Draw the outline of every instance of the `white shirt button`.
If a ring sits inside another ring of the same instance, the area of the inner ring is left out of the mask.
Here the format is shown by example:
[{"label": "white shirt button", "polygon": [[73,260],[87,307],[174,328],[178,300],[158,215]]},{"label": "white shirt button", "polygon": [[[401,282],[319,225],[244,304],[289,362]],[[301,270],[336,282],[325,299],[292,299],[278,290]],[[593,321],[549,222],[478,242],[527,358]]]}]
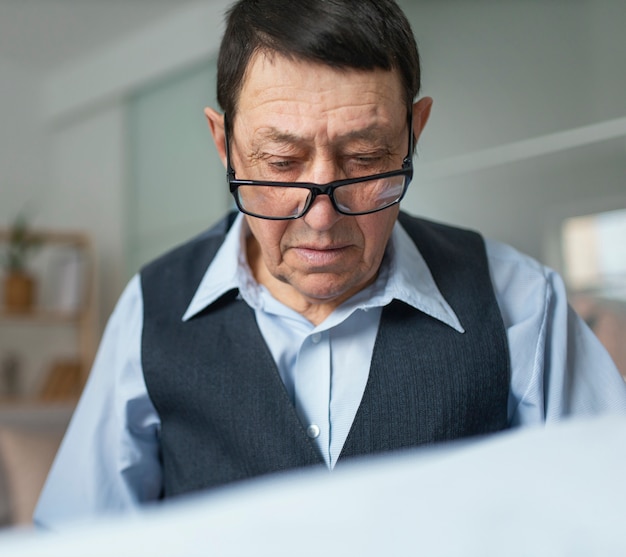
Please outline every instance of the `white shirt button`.
[{"label": "white shirt button", "polygon": [[320,429],[317,425],[313,424],[308,427],[306,431],[309,438],[314,439],[318,437],[320,433]]},{"label": "white shirt button", "polygon": [[322,337],[322,334],[320,333],[315,333],[311,336],[311,340],[313,344],[317,344],[321,341]]}]

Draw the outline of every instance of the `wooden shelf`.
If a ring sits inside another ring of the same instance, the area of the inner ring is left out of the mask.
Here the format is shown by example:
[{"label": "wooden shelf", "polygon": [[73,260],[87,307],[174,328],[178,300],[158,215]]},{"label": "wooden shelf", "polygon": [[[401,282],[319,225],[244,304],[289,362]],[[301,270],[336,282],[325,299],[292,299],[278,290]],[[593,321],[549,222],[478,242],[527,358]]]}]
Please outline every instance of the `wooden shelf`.
[{"label": "wooden shelf", "polygon": [[0,399],[0,426],[30,429],[34,428],[40,431],[56,430],[60,427],[65,428],[69,422],[76,406],[76,400],[70,400],[47,402],[29,398]]},{"label": "wooden shelf", "polygon": [[[47,345],[38,355],[44,362],[43,368],[30,368],[30,385],[37,384],[41,386],[37,393],[27,399],[20,398],[0,401],[2,405],[40,404],[55,401],[76,401],[92,363],[95,353],[97,341],[96,278],[95,258],[89,236],[83,232],[56,230],[33,229],[31,233],[41,239],[41,244],[31,267],[41,291],[48,294],[39,299],[39,305],[28,311],[14,311],[0,305],[0,327],[4,332],[10,332],[14,338],[30,340],[40,338],[56,327],[68,328],[74,337],[67,337],[67,346]],[[77,253],[69,261],[76,267],[71,269],[73,274],[63,274],[67,264],[66,248]],[[9,238],[8,229],[0,229],[0,251]],[[16,350],[18,358],[20,349],[24,357],[29,353],[22,348]],[[34,342],[33,352],[37,353],[38,348]],[[36,257],[41,257],[38,269]],[[54,263],[60,265],[59,270],[55,270]],[[11,345],[2,348],[11,350]]]},{"label": "wooden shelf", "polygon": [[38,397],[28,396],[12,396],[10,397],[0,397],[0,416],[7,414],[32,413],[32,411],[39,410],[43,412],[45,408],[52,410],[57,408],[61,411],[74,408],[79,398],[53,399],[42,399]]},{"label": "wooden shelf", "polygon": [[67,312],[51,309],[37,308],[33,310],[25,312],[20,312],[8,311],[0,308],[0,321],[17,322],[22,322],[32,324],[47,324],[74,323],[80,320],[82,316],[83,311]]},{"label": "wooden shelf", "polygon": [[[64,244],[76,246],[82,248],[88,248],[90,244],[88,236],[82,232],[66,231],[57,231],[41,229],[33,229],[31,232],[32,235],[43,239],[44,244]],[[8,229],[0,229],[0,243],[5,242],[9,239],[10,234]]]}]

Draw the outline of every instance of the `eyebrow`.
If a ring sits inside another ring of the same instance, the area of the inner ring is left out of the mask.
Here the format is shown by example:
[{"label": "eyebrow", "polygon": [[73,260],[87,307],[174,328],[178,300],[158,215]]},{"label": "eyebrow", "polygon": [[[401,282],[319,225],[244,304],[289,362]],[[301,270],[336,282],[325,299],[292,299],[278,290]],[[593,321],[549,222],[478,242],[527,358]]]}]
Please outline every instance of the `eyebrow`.
[{"label": "eyebrow", "polygon": [[[373,125],[362,129],[350,131],[338,139],[337,144],[341,146],[356,140],[372,141],[376,146],[389,148],[392,143],[391,138],[392,134],[384,131],[378,126]],[[269,127],[256,134],[253,139],[253,143],[258,149],[260,141],[269,140],[277,143],[290,144],[301,144],[309,142],[305,138],[290,132],[281,130],[273,127]]]}]

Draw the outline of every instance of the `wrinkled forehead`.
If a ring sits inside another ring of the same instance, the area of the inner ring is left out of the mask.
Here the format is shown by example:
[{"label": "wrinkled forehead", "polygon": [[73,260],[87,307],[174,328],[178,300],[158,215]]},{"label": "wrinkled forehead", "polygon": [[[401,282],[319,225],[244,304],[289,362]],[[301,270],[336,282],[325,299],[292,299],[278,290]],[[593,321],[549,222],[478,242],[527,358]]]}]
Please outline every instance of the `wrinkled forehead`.
[{"label": "wrinkled forehead", "polygon": [[[237,114],[246,120],[282,116],[297,120],[318,119],[338,119],[357,120],[365,118],[387,119],[392,123],[399,119],[403,122],[407,114],[400,75],[398,70],[339,68],[318,62],[288,57],[275,53],[258,52],[252,57],[245,73],[237,104]],[[233,124],[233,116],[229,115]]]}]

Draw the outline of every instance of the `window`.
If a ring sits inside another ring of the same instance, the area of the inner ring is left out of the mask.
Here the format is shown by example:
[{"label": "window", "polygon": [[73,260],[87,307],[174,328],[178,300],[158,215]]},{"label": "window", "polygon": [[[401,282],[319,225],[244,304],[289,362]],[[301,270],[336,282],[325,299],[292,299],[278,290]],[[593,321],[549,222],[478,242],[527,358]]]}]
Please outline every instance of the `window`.
[{"label": "window", "polygon": [[573,307],[585,320],[603,344],[615,362],[622,375],[626,378],[626,209],[611,211],[567,219],[562,225],[562,238],[564,269],[564,277],[571,293],[570,300]]},{"label": "window", "polygon": [[622,209],[590,215],[571,218],[564,221],[562,229],[564,270],[565,279],[572,292],[585,291],[606,297],[626,300],[626,209]]}]

